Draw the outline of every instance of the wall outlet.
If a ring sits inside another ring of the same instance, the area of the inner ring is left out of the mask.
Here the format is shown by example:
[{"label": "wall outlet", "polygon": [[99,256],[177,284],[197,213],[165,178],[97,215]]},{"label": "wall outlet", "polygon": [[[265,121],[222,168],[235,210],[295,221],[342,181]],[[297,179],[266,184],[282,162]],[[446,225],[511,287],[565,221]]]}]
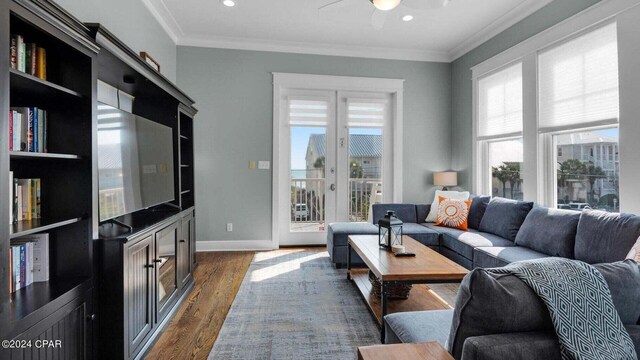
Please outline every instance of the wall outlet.
[{"label": "wall outlet", "polygon": [[262,170],[266,170],[270,169],[270,161],[258,161],[258,169]]},{"label": "wall outlet", "polygon": [[232,232],[233,230],[233,224],[231,223],[227,223],[226,227],[226,231],[228,232]]}]

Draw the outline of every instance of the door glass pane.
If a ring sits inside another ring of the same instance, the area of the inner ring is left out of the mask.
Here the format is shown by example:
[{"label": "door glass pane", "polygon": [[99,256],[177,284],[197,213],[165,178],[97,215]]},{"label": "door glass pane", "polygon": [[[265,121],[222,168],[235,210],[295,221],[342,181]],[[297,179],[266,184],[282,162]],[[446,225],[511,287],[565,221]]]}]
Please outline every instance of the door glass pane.
[{"label": "door glass pane", "polygon": [[311,127],[291,126],[291,151],[290,158],[291,167],[290,171],[291,185],[291,203],[290,232],[313,232],[325,230],[325,167],[327,143],[325,127]]},{"label": "door glass pane", "polygon": [[349,128],[349,167],[348,171],[349,177],[349,182],[348,186],[349,192],[349,221],[354,222],[371,222],[371,204],[382,202],[382,180],[383,150],[383,128],[374,127],[370,128]]},{"label": "door glass pane", "polygon": [[489,153],[489,163],[491,167],[491,180],[492,196],[496,196],[510,199],[523,200],[522,184],[523,142],[522,138],[517,139],[490,142],[488,145]]},{"label": "door glass pane", "polygon": [[618,128],[607,129],[569,133],[554,135],[554,141],[556,152],[557,208],[581,210],[587,207],[615,212],[619,212],[619,171]]},{"label": "door glass pane", "polygon": [[159,260],[158,266],[159,270],[158,274],[159,278],[158,300],[161,304],[166,300],[168,296],[172,294],[177,287],[176,274],[176,239],[175,230],[158,237],[157,243],[156,243]]}]

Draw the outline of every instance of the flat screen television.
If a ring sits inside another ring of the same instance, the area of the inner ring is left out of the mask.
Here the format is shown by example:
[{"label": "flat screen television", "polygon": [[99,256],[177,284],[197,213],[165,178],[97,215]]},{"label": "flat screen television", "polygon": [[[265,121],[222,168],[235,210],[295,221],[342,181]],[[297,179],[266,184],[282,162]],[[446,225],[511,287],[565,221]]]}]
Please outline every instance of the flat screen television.
[{"label": "flat screen television", "polygon": [[174,187],[173,129],[169,127],[130,113],[118,109],[109,105],[98,103],[98,137],[99,207],[100,222],[175,200]]}]

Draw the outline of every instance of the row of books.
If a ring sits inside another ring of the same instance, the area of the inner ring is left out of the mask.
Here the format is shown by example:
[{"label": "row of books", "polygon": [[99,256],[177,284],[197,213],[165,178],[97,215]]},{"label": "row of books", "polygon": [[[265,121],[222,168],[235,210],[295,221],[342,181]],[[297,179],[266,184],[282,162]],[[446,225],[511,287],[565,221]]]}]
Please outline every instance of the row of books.
[{"label": "row of books", "polygon": [[37,77],[45,81],[47,77],[46,68],[46,50],[35,43],[29,43],[25,42],[24,36],[12,34],[10,42],[10,60],[11,68]]},{"label": "row of books", "polygon": [[9,112],[9,151],[39,152],[43,153],[48,152],[47,146],[48,114],[46,110],[35,108],[37,107],[19,107],[15,108],[11,108]]},{"label": "row of books", "polygon": [[18,179],[13,177],[13,172],[10,172],[10,204],[11,224],[21,221],[28,220],[32,220],[41,218],[41,179]]},{"label": "row of books", "polygon": [[9,253],[10,275],[9,287],[11,293],[28,286],[34,282],[40,282],[49,281],[49,234],[44,233],[32,235],[12,240]]}]

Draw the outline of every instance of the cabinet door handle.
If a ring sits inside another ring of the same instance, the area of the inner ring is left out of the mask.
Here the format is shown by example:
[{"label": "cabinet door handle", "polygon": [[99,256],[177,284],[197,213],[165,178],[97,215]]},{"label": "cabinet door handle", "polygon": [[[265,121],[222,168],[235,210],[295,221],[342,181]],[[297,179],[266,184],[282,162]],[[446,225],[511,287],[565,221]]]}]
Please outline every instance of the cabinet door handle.
[{"label": "cabinet door handle", "polygon": [[92,321],[95,320],[96,316],[95,314],[90,314],[92,315],[89,315],[86,317],[88,321]]},{"label": "cabinet door handle", "polygon": [[156,263],[160,263],[163,261],[159,259],[154,259],[153,262]]},{"label": "cabinet door handle", "polygon": [[147,264],[146,263],[145,268],[154,268],[154,265],[152,264]]},{"label": "cabinet door handle", "polygon": [[180,243],[182,243],[186,242],[184,239],[183,240],[179,240]]}]

